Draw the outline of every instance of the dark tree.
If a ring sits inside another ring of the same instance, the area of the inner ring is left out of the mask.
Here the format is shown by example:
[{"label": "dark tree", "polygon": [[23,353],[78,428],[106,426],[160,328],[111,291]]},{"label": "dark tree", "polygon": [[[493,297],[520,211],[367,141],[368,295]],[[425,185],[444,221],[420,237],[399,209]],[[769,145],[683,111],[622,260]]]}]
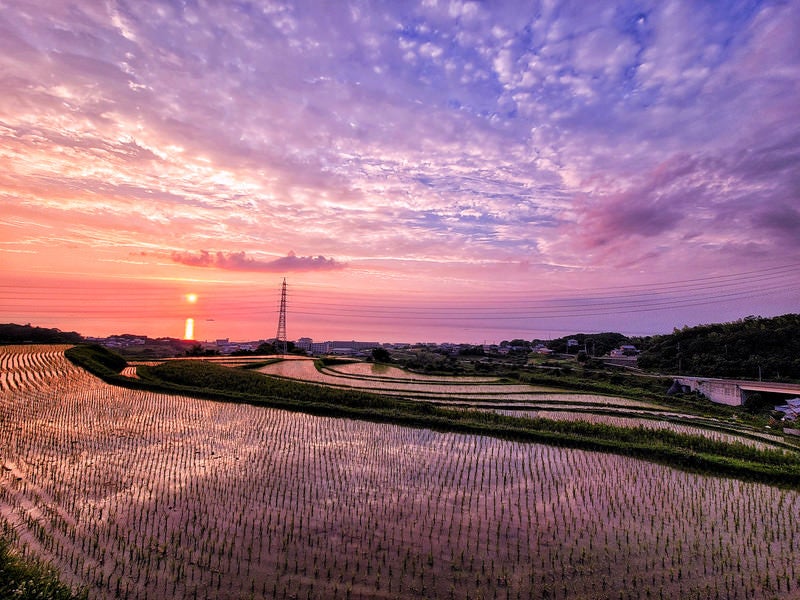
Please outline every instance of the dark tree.
[{"label": "dark tree", "polygon": [[464,356],[486,356],[482,345],[477,345],[475,346],[468,346],[463,348],[459,351],[459,355]]},{"label": "dark tree", "polygon": [[76,332],[64,332],[58,329],[45,328],[33,326],[29,324],[21,325],[10,323],[8,324],[0,324],[0,343],[14,344],[29,343],[41,343],[45,344],[62,343],[67,343],[76,344],[83,342],[83,337]]},{"label": "dark tree", "polygon": [[639,366],[645,369],[667,373],[676,373],[679,367],[683,374],[696,376],[775,380],[800,380],[800,319],[799,314],[788,314],[772,318],[750,317],[733,322],[675,329],[672,334],[651,337],[638,360]]},{"label": "dark tree", "polygon": [[383,363],[387,363],[391,362],[391,355],[385,348],[377,347],[372,349],[371,357],[374,362]]}]

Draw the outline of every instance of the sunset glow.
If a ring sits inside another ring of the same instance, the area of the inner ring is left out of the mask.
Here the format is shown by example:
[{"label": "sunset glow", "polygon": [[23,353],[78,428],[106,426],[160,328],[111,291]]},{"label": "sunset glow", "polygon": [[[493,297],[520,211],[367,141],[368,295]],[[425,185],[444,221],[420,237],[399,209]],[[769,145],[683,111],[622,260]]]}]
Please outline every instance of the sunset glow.
[{"label": "sunset glow", "polygon": [[415,2],[339,4],[253,1],[195,3],[10,0],[2,3],[0,119],[0,322],[30,323],[95,335],[127,333],[180,337],[188,302],[204,338],[265,339],[275,335],[281,280],[288,283],[288,338],[492,342],[597,331],[649,334],[693,324],[797,312],[800,300],[800,44],[800,2],[700,3],[690,2]]},{"label": "sunset glow", "polygon": [[194,318],[187,318],[185,322],[185,329],[183,339],[186,340],[194,340]]}]

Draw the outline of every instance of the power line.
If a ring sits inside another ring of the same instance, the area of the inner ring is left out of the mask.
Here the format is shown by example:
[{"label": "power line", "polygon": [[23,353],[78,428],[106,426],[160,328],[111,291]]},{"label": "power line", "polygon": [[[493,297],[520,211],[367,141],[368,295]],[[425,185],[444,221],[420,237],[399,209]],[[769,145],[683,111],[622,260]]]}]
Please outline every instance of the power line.
[{"label": "power line", "polygon": [[[723,275],[677,280],[650,285],[638,284],[576,290],[572,295],[512,290],[464,299],[464,292],[425,296],[421,290],[393,292],[402,294],[402,302],[390,303],[346,290],[320,299],[320,293],[311,293],[307,290],[281,296],[281,302],[273,309],[264,306],[263,291],[256,289],[241,295],[236,287],[223,287],[217,298],[208,298],[202,312],[212,316],[218,314],[227,318],[258,317],[278,313],[279,321],[283,303],[291,299],[294,314],[309,316],[391,320],[450,321],[470,319],[497,320],[517,320],[580,317],[650,312],[759,298],[796,295],[800,289],[800,265],[790,264]],[[92,291],[76,286],[58,290],[58,295],[54,298],[52,288],[43,285],[21,288],[0,283],[0,310],[21,312],[32,317],[41,314],[52,316],[52,306],[37,308],[37,304],[51,299],[63,305],[59,315],[79,317],[91,311],[98,314],[131,317],[131,304],[136,304],[135,316],[170,316],[177,306],[171,298],[176,290],[129,290],[124,305],[118,295],[103,296],[102,290]],[[335,295],[342,299],[333,302]]]}]

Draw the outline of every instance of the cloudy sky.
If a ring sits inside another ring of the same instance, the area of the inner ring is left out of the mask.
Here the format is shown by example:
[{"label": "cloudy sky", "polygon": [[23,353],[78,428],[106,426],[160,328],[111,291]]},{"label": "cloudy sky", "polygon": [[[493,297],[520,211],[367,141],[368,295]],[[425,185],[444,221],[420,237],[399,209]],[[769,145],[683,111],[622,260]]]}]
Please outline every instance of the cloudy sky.
[{"label": "cloudy sky", "polygon": [[0,0],[0,322],[28,322],[96,335],[126,332],[181,337],[185,318],[194,317],[197,338],[257,339],[275,336],[281,281],[288,282],[288,337],[393,341],[494,341],[609,330],[633,334],[661,333],[686,325],[800,311],[800,1],[694,1],[325,2],[113,0]]}]

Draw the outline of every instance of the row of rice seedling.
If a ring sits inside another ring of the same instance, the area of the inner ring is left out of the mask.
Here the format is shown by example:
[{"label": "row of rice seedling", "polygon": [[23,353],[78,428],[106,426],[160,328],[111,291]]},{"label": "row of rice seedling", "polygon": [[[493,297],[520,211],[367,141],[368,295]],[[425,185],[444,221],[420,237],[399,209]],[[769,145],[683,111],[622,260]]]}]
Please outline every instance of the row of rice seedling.
[{"label": "row of rice seedling", "polygon": [[[151,598],[309,598],[436,597],[461,598],[688,597],[751,598],[800,595],[800,493],[764,485],[701,476],[626,457],[466,435],[331,418],[112,387],[68,364],[60,354],[47,360],[68,374],[48,387],[35,386],[36,375],[22,380],[28,387],[0,392],[0,445],[4,467],[0,473],[0,516],[18,531],[22,549],[53,562],[70,583],[88,586],[90,597]],[[35,358],[21,357],[22,367]]]},{"label": "row of rice seedling", "polygon": [[51,358],[70,346],[51,346],[29,345],[27,346],[0,346],[0,390],[7,389],[23,389],[31,386],[35,387],[47,385],[54,380],[59,378],[65,373],[53,364]]},{"label": "row of rice seedling", "polygon": [[611,414],[607,413],[601,414],[590,412],[584,407],[580,412],[572,410],[524,410],[490,409],[498,413],[523,418],[541,418],[566,421],[583,421],[593,423],[600,423],[623,427],[637,427],[656,430],[665,429],[688,435],[700,435],[714,440],[735,443],[740,443],[762,449],[781,449],[788,452],[797,452],[796,446],[783,443],[783,439],[777,436],[771,436],[767,438],[753,436],[749,431],[725,427],[721,424],[703,426],[691,424],[691,420],[680,417],[674,417],[669,420],[664,420],[651,417]]},{"label": "row of rice seedling", "polygon": [[492,383],[456,383],[453,378],[429,379],[424,383],[411,380],[400,381],[388,380],[377,377],[346,377],[326,369],[317,370],[313,360],[308,359],[276,362],[256,370],[265,374],[337,386],[382,391],[403,391],[409,393],[447,393],[456,394],[460,392],[475,393],[524,393],[537,390],[535,386]]},{"label": "row of rice seedling", "polygon": [[398,390],[380,390],[381,395],[401,396],[408,399],[429,401],[446,406],[460,406],[481,405],[498,406],[507,405],[519,408],[532,407],[571,405],[577,409],[581,407],[602,407],[612,409],[637,410],[669,413],[669,409],[651,403],[625,398],[592,394],[578,394],[569,392],[557,393],[545,392],[535,393],[497,394],[475,393],[442,392],[437,394],[429,393],[411,393]]},{"label": "row of rice seedling", "polygon": [[[642,424],[629,414],[638,411],[650,429],[667,429],[682,433],[702,435],[715,440],[740,442],[759,448],[781,447],[791,450],[797,447],[785,442],[783,437],[755,431],[748,427],[677,413],[673,410],[650,402],[595,394],[567,393],[529,386],[496,384],[489,386],[477,384],[459,384],[456,377],[441,378],[434,385],[418,385],[409,380],[367,375],[374,366],[367,363],[351,363],[317,370],[308,358],[276,363],[258,370],[265,374],[313,382],[336,387],[350,387],[387,395],[431,402],[444,406],[495,410],[502,414],[525,416],[525,410],[534,411],[539,417],[548,407],[558,420],[582,421],[636,427]],[[346,369],[362,373],[358,376],[342,377],[340,371]],[[658,412],[664,414],[661,420],[651,420]],[[609,416],[596,415],[599,408]],[[430,380],[436,380],[436,376],[430,376]]]},{"label": "row of rice seedling", "polygon": [[444,383],[489,383],[498,382],[498,377],[454,376],[430,375],[411,372],[397,367],[380,363],[353,362],[349,363],[323,366],[320,370],[340,377],[366,377],[381,380],[407,382],[412,381]]},{"label": "row of rice seedling", "polygon": [[444,378],[435,383],[416,383],[412,381],[390,380],[366,377],[341,377],[325,369],[321,371],[317,370],[312,360],[303,359],[277,362],[256,370],[267,375],[305,381],[335,387],[350,388],[388,395],[401,396],[413,399],[433,400],[438,402],[451,401],[491,401],[503,402],[578,401],[586,403],[597,403],[631,407],[650,408],[657,408],[654,404],[641,401],[589,394],[560,393],[551,387],[540,387],[522,384],[502,384],[461,383],[455,378]]}]

